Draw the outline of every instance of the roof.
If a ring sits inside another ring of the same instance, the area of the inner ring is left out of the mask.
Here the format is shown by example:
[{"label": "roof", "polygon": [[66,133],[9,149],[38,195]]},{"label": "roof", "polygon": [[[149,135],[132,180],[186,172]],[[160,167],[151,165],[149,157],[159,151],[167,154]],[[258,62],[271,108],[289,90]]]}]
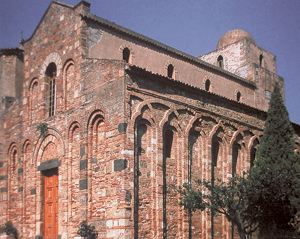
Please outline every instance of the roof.
[{"label": "roof", "polygon": [[211,70],[228,76],[246,84],[255,88],[256,88],[256,83],[248,80],[223,69],[219,67],[206,62],[188,54],[166,45],[157,41],[128,29],[102,18],[92,14],[88,12],[87,12],[83,14],[82,15],[83,19],[93,21],[104,26],[114,30],[120,33],[128,35],[133,38],[146,43],[155,47],[176,55],[184,60],[192,62],[193,64],[197,64],[199,66],[211,69]]},{"label": "roof", "polygon": [[247,32],[243,30],[237,29],[233,30],[232,30],[224,34],[220,39],[217,45],[217,50],[229,45],[230,45],[239,41],[246,39],[252,43],[255,44],[255,42],[252,36]]},{"label": "roof", "polygon": [[19,56],[23,54],[24,50],[20,48],[3,48],[1,49],[0,50],[0,56],[5,55],[14,55]]}]

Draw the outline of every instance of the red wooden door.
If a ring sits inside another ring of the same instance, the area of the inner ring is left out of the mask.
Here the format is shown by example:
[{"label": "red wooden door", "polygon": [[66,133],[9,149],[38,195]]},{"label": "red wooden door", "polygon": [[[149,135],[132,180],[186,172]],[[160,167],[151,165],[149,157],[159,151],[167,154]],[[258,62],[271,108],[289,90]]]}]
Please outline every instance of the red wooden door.
[{"label": "red wooden door", "polygon": [[45,214],[44,223],[44,238],[47,239],[56,239],[58,234],[58,170],[56,169],[54,170],[50,170],[44,174],[44,216]]}]

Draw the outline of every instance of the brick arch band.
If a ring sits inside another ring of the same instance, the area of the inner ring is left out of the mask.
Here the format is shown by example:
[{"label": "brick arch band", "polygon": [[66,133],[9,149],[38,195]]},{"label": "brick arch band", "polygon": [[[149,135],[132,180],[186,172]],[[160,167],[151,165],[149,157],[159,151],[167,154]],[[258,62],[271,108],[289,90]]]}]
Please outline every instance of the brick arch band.
[{"label": "brick arch band", "polygon": [[55,76],[59,77],[62,71],[63,66],[61,58],[59,54],[55,52],[53,52],[48,55],[43,63],[42,68],[41,66],[40,78],[43,78],[45,75],[46,70],[50,63],[54,62],[57,68],[57,75]]},{"label": "brick arch band", "polygon": [[65,147],[63,139],[61,135],[56,129],[52,128],[48,128],[48,131],[46,136],[42,138],[42,137],[38,140],[37,144],[33,153],[33,158],[36,162],[36,166],[39,166],[42,162],[42,156],[45,150],[49,143],[53,143],[57,148],[57,154],[59,158],[64,156],[65,154]]}]

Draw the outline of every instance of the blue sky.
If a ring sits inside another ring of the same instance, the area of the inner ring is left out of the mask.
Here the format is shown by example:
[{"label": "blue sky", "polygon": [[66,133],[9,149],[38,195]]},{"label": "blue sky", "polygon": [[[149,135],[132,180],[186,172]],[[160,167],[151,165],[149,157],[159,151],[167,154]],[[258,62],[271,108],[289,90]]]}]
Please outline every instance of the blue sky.
[{"label": "blue sky", "polygon": [[[218,41],[225,32],[235,29],[241,29],[250,33],[258,46],[276,55],[277,63],[277,74],[285,78],[285,102],[292,121],[300,125],[300,0],[88,0],[91,4],[91,13],[149,37],[196,57],[215,50]],[[51,1],[47,0],[0,0],[0,48],[17,47],[22,30],[24,39],[28,39],[34,31]],[[78,4],[80,0],[64,0],[63,2],[73,5]]]}]

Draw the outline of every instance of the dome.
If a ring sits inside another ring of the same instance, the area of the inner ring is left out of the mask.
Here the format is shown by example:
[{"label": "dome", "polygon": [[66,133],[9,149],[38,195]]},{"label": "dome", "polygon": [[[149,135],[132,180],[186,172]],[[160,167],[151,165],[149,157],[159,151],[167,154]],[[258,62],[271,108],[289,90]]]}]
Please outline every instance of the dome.
[{"label": "dome", "polygon": [[255,42],[252,36],[247,32],[243,30],[235,29],[237,30],[232,30],[224,34],[220,39],[217,45],[217,50],[224,47],[237,42],[241,40],[246,39],[252,43],[255,44]]}]

